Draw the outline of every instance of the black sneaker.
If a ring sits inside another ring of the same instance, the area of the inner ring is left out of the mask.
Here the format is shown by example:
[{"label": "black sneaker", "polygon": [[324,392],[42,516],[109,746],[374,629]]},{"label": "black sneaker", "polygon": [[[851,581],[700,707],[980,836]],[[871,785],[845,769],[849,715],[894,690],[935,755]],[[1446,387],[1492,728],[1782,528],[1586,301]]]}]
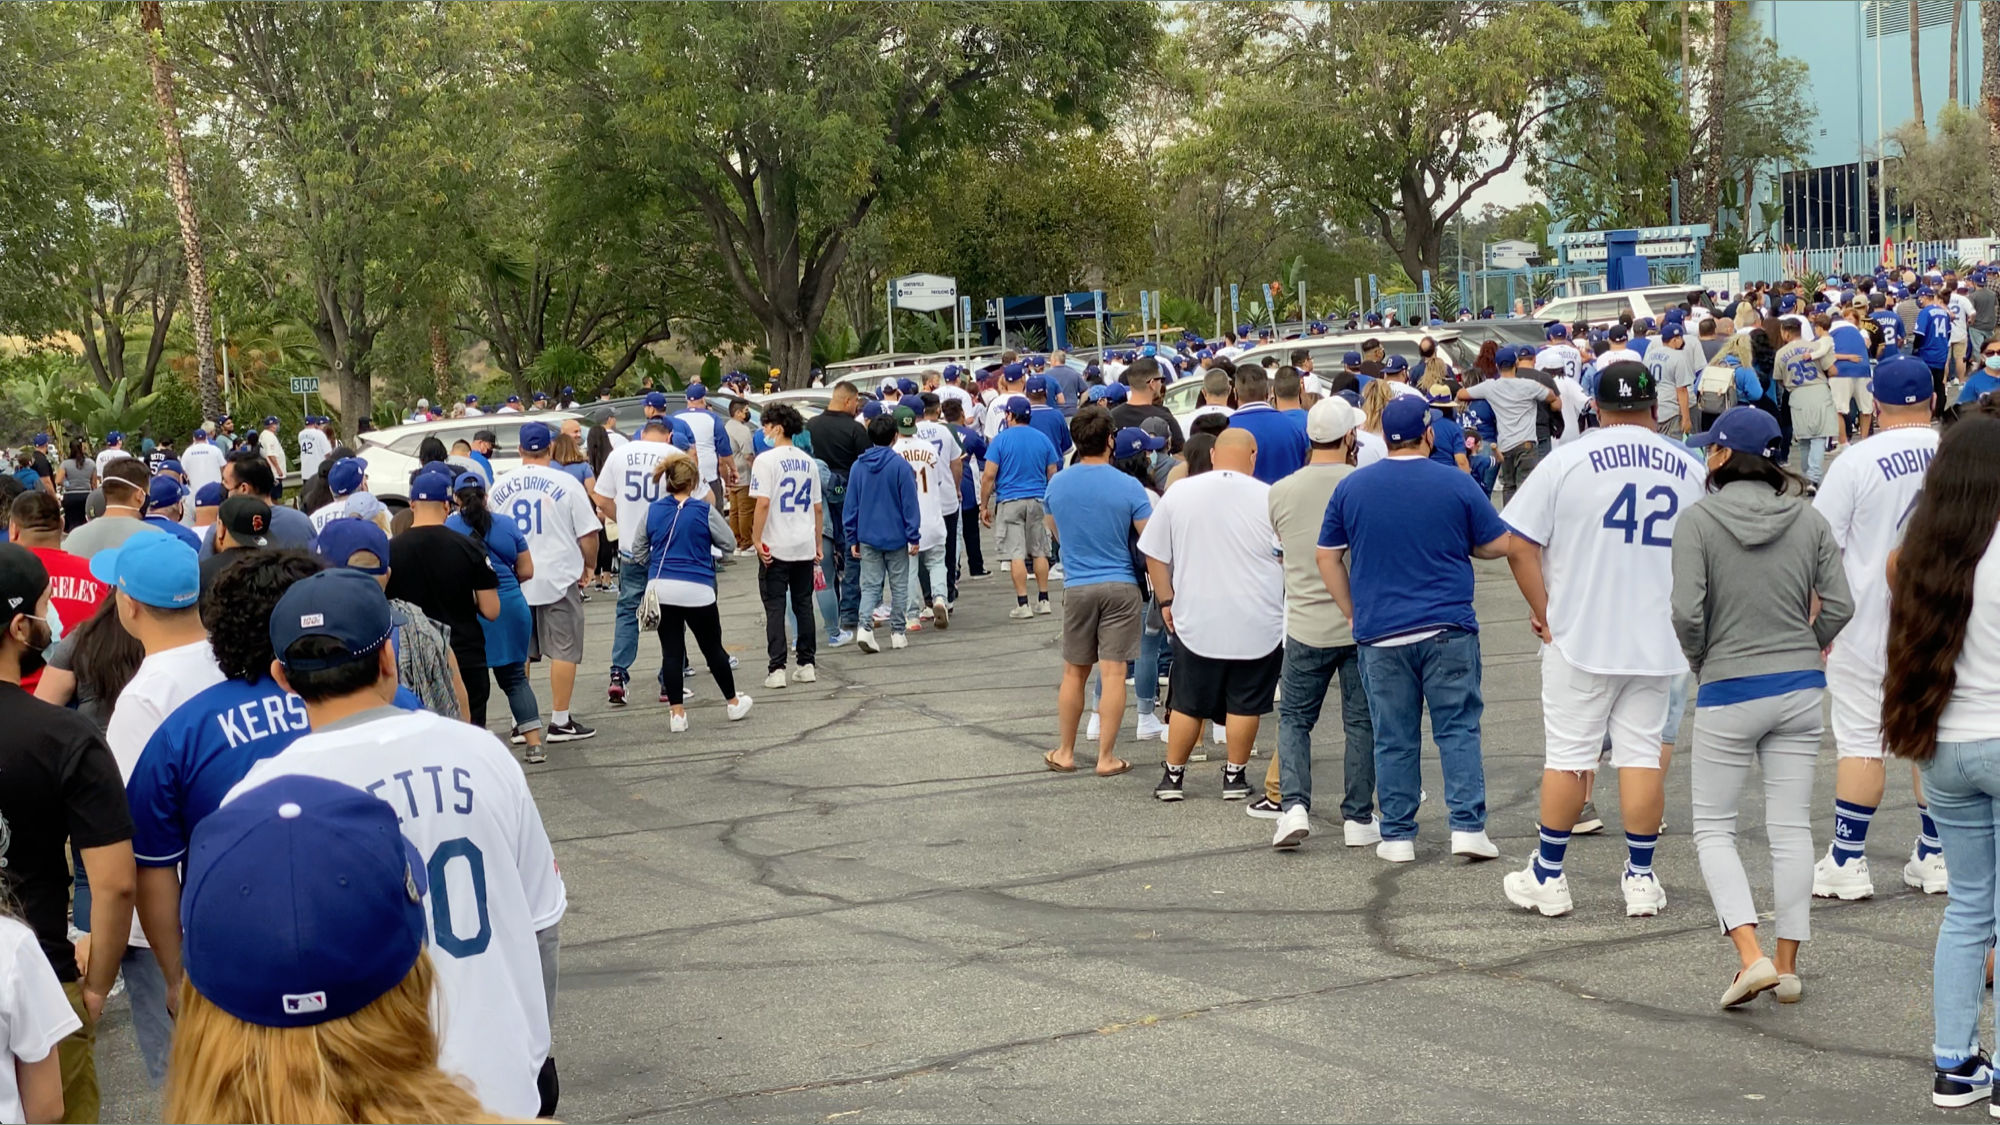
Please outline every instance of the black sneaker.
[{"label": "black sneaker", "polygon": [[1177,771],[1170,767],[1163,767],[1163,776],[1153,792],[1153,796],[1160,801],[1178,802],[1184,800],[1185,769]]},{"label": "black sneaker", "polygon": [[573,718],[566,723],[549,725],[545,731],[545,741],[552,743],[575,741],[591,738],[597,733],[594,728],[587,726]]},{"label": "black sneaker", "polygon": [[1233,769],[1225,766],[1222,778],[1222,799],[1227,800],[1242,800],[1248,797],[1253,790],[1247,775],[1247,767]]},{"label": "black sneaker", "polygon": [[610,673],[607,691],[609,704],[616,706],[622,706],[626,705],[627,686],[630,676],[623,669],[613,668]]},{"label": "black sneaker", "polygon": [[538,764],[546,762],[547,758],[543,744],[528,746],[523,757],[527,764]]},{"label": "black sneaker", "polygon": [[1251,817],[1276,820],[1282,812],[1282,806],[1277,802],[1272,801],[1268,796],[1261,795],[1247,806],[1246,811]]},{"label": "black sneaker", "polygon": [[1993,1083],[1993,1070],[1987,1055],[1980,1053],[1951,1070],[1939,1069],[1935,1071],[1932,1101],[1935,1106],[1946,1108],[1958,1108],[1968,1106],[1990,1097]]}]

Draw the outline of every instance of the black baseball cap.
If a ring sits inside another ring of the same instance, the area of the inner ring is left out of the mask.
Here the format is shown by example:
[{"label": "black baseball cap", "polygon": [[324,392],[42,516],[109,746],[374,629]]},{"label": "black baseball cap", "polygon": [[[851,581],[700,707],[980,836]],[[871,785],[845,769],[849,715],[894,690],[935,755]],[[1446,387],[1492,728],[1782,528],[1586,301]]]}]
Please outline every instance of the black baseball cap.
[{"label": "black baseball cap", "polygon": [[1609,364],[1600,374],[1596,398],[1600,406],[1613,410],[1631,410],[1653,405],[1658,401],[1657,385],[1650,371],[1641,363],[1627,360]]},{"label": "black baseball cap", "polygon": [[19,614],[35,615],[49,584],[47,569],[33,552],[17,544],[0,542],[0,629],[5,629]]},{"label": "black baseball cap", "polygon": [[232,543],[246,547],[267,547],[271,518],[271,508],[264,500],[248,495],[229,496],[219,507],[217,520],[228,530]]}]

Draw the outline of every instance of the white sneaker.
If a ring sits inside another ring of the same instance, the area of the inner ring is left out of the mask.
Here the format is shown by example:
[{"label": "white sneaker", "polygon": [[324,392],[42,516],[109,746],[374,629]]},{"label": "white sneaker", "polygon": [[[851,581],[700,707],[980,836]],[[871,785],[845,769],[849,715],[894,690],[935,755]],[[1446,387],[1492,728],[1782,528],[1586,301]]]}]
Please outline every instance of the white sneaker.
[{"label": "white sneaker", "polygon": [[1656,876],[1652,874],[1636,874],[1628,872],[1621,877],[1621,887],[1625,900],[1627,917],[1655,917],[1666,906],[1666,895]]},{"label": "white sneaker", "polygon": [[902,650],[908,648],[908,640],[906,635],[902,633],[893,633],[891,639],[891,648],[894,650]]},{"label": "white sneaker", "polygon": [[814,664],[803,664],[797,668],[793,678],[795,682],[804,683],[811,683],[816,681],[816,669]]},{"label": "white sneaker", "polygon": [[685,714],[670,714],[670,732],[676,733],[687,732],[689,725],[689,717]]},{"label": "white sneaker", "polygon": [[941,631],[949,628],[950,607],[946,599],[940,596],[934,599],[930,614],[936,627]]},{"label": "white sneaker", "polygon": [[1544,882],[1536,877],[1532,859],[1529,867],[1507,874],[1503,880],[1503,890],[1508,900],[1518,907],[1535,910],[1545,917],[1555,917],[1573,911],[1573,901],[1567,886],[1566,875],[1560,874]]},{"label": "white sneaker", "polygon": [[891,612],[890,608],[887,604],[876,607],[871,614],[871,618],[876,622],[886,622],[890,619]]},{"label": "white sneaker", "polygon": [[1345,821],[1343,825],[1344,844],[1348,847],[1362,847],[1382,843],[1379,821],[1372,817],[1368,822]]},{"label": "white sneaker", "polygon": [[1812,893],[1814,897],[1833,898],[1850,901],[1871,898],[1874,892],[1869,866],[1865,856],[1857,856],[1843,864],[1837,863],[1830,849],[1815,865]]},{"label": "white sneaker", "polygon": [[1018,604],[1008,613],[1009,619],[1020,620],[1029,619],[1034,616],[1034,612],[1028,605],[1022,604]]},{"label": "white sneaker", "polygon": [[1086,739],[1094,743],[1100,738],[1101,730],[1101,716],[1093,711],[1088,718],[1086,728]]},{"label": "white sneaker", "polygon": [[1376,845],[1377,858],[1394,863],[1407,863],[1415,860],[1414,840],[1383,840]]},{"label": "white sneaker", "polygon": [[933,617],[933,610],[929,607],[922,608],[917,616],[917,620],[931,620]]},{"label": "white sneaker", "polygon": [[751,709],[753,701],[752,697],[746,694],[739,693],[735,702],[727,703],[727,716],[730,721],[739,721],[746,717]]},{"label": "white sneaker", "polygon": [[1912,857],[1904,867],[1903,878],[1907,886],[1921,889],[1924,894],[1945,894],[1948,887],[1946,862],[1941,852],[1919,859],[1913,846]]},{"label": "white sneaker", "polygon": [[1048,572],[1050,579],[1060,581],[1066,577],[1062,566],[1058,563],[1050,566]]},{"label": "white sneaker", "polygon": [[763,685],[768,688],[781,689],[787,686],[786,670],[782,669],[775,669],[768,674]]},{"label": "white sneaker", "polygon": [[1274,849],[1287,850],[1296,848],[1311,834],[1309,813],[1304,806],[1294,805],[1281,813],[1278,817],[1272,845]]},{"label": "white sneaker", "polygon": [[1451,854],[1478,859],[1493,859],[1499,856],[1499,850],[1490,840],[1484,830],[1470,832],[1452,831]]},{"label": "white sneaker", "polygon": [[881,652],[880,646],[877,642],[872,628],[861,628],[856,630],[856,643],[863,652],[872,654]]},{"label": "white sneaker", "polygon": [[1048,615],[1052,612],[1050,600],[1044,598],[1040,598],[1034,604],[1034,612],[1038,615]]},{"label": "white sneaker", "polygon": [[1153,715],[1142,714],[1138,717],[1137,726],[1137,739],[1143,741],[1155,739],[1165,741],[1167,729],[1167,724],[1163,722]]}]

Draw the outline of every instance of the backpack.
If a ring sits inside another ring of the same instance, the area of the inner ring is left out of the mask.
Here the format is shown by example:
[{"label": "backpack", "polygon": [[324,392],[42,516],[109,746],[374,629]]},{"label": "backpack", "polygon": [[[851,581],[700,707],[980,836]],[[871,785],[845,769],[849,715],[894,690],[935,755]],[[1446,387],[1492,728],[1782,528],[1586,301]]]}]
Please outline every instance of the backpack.
[{"label": "backpack", "polygon": [[1703,368],[1699,374],[1697,406],[1700,411],[1710,414],[1720,414],[1735,405],[1736,369],[1721,365],[1711,365]]}]

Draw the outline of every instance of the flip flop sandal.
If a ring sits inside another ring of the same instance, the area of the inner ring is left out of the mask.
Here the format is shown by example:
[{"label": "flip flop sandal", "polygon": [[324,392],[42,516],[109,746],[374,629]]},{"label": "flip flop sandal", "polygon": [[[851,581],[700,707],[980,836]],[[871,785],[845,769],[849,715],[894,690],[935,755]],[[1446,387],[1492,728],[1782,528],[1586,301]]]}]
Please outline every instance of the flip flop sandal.
[{"label": "flip flop sandal", "polygon": [[1077,768],[1074,764],[1066,766],[1057,764],[1053,758],[1053,750],[1044,754],[1044,763],[1048,770],[1061,773],[1075,773]]},{"label": "flip flop sandal", "polygon": [[1116,776],[1133,770],[1133,764],[1128,760],[1120,759],[1116,768],[1106,772],[1099,772],[1097,776],[1106,778]]}]

